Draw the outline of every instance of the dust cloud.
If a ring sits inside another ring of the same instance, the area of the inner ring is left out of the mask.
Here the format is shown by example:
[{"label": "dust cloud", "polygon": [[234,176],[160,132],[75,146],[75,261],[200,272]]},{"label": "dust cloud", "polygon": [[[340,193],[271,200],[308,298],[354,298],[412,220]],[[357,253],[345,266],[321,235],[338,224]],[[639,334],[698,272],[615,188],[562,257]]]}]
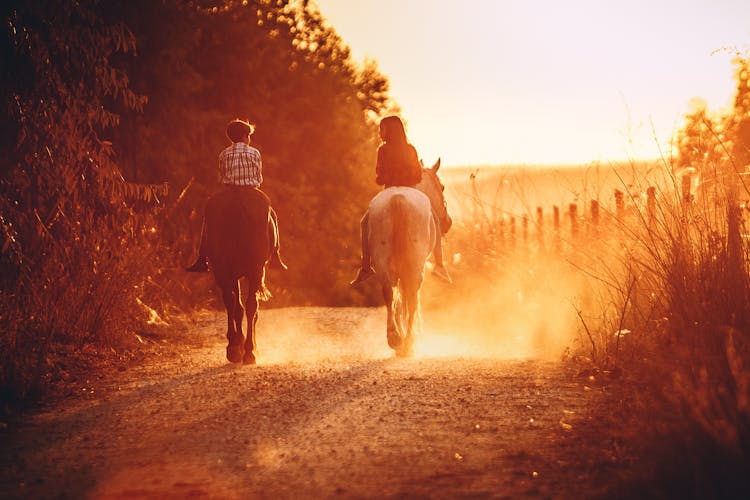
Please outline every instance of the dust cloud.
[{"label": "dust cloud", "polygon": [[520,258],[514,259],[509,258],[494,269],[473,270],[462,268],[454,272],[454,284],[444,285],[428,278],[423,291],[423,303],[424,331],[417,348],[420,356],[436,356],[481,357],[504,359],[559,359],[576,338],[577,316],[573,305],[583,290],[583,284],[579,277],[562,262],[549,261],[540,267],[539,263]]},{"label": "dust cloud", "polygon": [[366,359],[380,359],[392,356],[392,352],[387,345],[385,330],[386,312],[384,307],[361,308],[357,307],[316,308],[302,307],[289,307],[278,309],[260,309],[256,336],[258,363],[263,364],[313,363],[331,360],[342,361],[354,361]]},{"label": "dust cloud", "polygon": [[[415,348],[415,358],[428,358],[559,359],[575,338],[577,322],[576,311],[572,304],[583,286],[572,271],[565,271],[563,263],[550,263],[544,270],[519,260],[505,262],[502,269],[489,273],[469,270],[464,268],[453,270],[455,283],[448,285],[431,276],[428,268],[421,293],[422,311]],[[328,361],[347,362],[394,357],[394,353],[386,344],[386,309],[381,306],[368,308],[323,308],[305,308],[261,309],[256,334],[258,362],[262,364],[313,363]]]}]

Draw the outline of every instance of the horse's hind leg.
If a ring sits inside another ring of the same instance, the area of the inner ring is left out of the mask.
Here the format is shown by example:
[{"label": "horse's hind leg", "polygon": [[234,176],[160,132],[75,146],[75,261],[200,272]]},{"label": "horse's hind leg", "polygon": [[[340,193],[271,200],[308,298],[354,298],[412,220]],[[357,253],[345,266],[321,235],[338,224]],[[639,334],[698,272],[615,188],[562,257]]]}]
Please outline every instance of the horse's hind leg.
[{"label": "horse's hind leg", "polygon": [[[239,299],[239,287],[238,283],[232,284],[234,285],[222,287],[222,296],[227,313],[227,321],[228,325],[227,334],[228,345],[226,351],[227,360],[236,363],[242,361],[243,351],[243,342],[244,340],[241,327],[244,314],[242,306]],[[239,322],[236,320],[239,315]]]},{"label": "horse's hind leg", "polygon": [[400,356],[408,357],[413,355],[415,338],[415,323],[419,315],[419,299],[418,286],[403,286],[402,292],[403,310],[403,326],[405,330],[404,340],[397,354]]},{"label": "horse's hind leg", "polygon": [[247,337],[245,341],[244,350],[244,355],[241,361],[245,364],[255,364],[256,360],[254,351],[255,347],[255,337],[256,325],[258,314],[257,314],[259,303],[257,295],[255,291],[251,290],[247,297],[246,304],[246,309],[248,325]]},{"label": "horse's hind leg", "polygon": [[393,349],[398,349],[401,345],[402,339],[397,327],[394,314],[393,301],[394,303],[393,288],[388,283],[382,284],[382,291],[387,310],[387,339],[389,347]]}]

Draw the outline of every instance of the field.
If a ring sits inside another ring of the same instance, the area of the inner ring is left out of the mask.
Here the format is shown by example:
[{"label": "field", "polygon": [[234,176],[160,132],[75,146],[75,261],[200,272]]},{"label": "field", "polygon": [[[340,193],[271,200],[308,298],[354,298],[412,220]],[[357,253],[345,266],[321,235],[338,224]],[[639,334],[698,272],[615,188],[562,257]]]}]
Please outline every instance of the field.
[{"label": "field", "polygon": [[528,215],[533,216],[538,206],[546,213],[550,214],[554,205],[565,211],[572,202],[586,208],[592,200],[599,200],[603,206],[610,205],[614,210],[614,191],[619,190],[645,199],[647,186],[658,186],[663,189],[669,189],[673,181],[658,162],[638,162],[633,164],[574,166],[531,166],[527,167],[511,166],[463,167],[446,168],[440,171],[446,187],[446,194],[453,213],[467,219],[475,217],[477,210],[503,217]]}]

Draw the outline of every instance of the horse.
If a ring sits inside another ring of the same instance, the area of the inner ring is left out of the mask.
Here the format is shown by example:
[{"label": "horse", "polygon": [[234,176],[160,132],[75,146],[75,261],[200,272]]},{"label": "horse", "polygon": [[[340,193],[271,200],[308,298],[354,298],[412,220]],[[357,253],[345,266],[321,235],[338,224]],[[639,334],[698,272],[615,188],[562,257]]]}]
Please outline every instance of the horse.
[{"label": "horse", "polygon": [[424,277],[425,263],[434,246],[436,239],[442,237],[452,225],[443,193],[444,187],[437,175],[440,164],[440,158],[432,167],[422,169],[422,180],[414,187],[395,186],[384,189],[371,200],[368,210],[369,214],[367,241],[369,246],[376,277],[380,284],[387,311],[387,324],[386,329],[388,345],[400,356],[412,356],[415,336],[415,323],[421,321],[420,300],[419,294]]},{"label": "horse", "polygon": [[[207,253],[208,262],[216,283],[220,289],[227,314],[227,340],[226,357],[232,363],[255,364],[255,329],[258,316],[259,301],[268,298],[268,293],[265,284],[265,269],[270,257],[270,203],[262,193],[243,187],[230,187],[216,194],[208,200],[205,213]],[[239,280],[245,278],[248,286],[243,304],[241,299]],[[247,319],[247,339],[243,336],[242,324],[246,312]]]}]

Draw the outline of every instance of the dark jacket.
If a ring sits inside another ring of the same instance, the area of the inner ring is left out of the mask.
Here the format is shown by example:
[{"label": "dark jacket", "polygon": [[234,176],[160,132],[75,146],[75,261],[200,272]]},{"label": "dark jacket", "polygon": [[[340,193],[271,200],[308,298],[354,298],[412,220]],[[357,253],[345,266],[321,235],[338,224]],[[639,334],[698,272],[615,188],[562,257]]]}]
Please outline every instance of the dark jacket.
[{"label": "dark jacket", "polygon": [[407,143],[401,144],[390,143],[386,142],[379,147],[377,152],[376,175],[376,183],[385,187],[398,186],[414,186],[421,181],[422,174],[422,170],[416,150],[412,145]]}]

